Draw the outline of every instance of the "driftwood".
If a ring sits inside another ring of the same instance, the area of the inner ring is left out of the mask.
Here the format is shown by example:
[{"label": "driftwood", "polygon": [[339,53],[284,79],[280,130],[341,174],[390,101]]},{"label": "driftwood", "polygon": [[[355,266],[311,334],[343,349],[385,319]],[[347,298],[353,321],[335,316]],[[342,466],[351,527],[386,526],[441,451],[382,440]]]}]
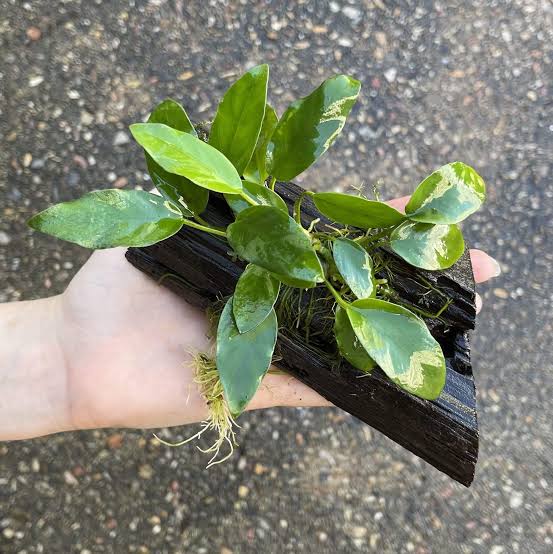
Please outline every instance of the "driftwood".
[{"label": "driftwood", "polygon": [[[378,367],[368,377],[345,362],[336,363],[335,346],[331,340],[306,340],[302,334],[285,328],[280,331],[276,350],[281,358],[276,365],[305,383],[336,405],[378,430],[467,487],[473,480],[478,451],[478,432],[474,383],[470,361],[469,334],[475,323],[474,284],[470,259],[467,252],[451,269],[440,272],[429,272],[412,268],[388,252],[393,268],[393,287],[405,301],[434,314],[444,303],[444,297],[453,300],[438,320],[425,318],[431,332],[440,343],[446,357],[447,379],[444,391],[436,401],[425,401],[405,392],[393,384]],[[231,295],[245,264],[231,255],[229,244],[217,237],[185,226],[179,233],[161,243],[145,248],[132,248],[127,251],[126,257],[133,265],[156,280],[167,274],[177,275],[179,279],[165,278],[161,283],[197,307],[207,308],[216,297]],[[204,217],[212,224],[225,226],[232,221],[232,216],[223,198],[213,194]],[[291,183],[277,183],[277,190],[286,201],[290,209],[302,189]],[[306,198],[301,209],[305,224],[319,216],[310,200]],[[314,317],[310,327],[316,330],[322,323]]]}]

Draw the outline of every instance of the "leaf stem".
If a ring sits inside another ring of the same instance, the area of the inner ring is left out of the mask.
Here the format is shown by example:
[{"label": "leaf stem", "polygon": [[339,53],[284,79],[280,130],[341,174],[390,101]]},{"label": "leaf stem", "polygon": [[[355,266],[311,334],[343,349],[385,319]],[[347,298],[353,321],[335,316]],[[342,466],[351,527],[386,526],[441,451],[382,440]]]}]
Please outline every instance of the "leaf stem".
[{"label": "leaf stem", "polygon": [[327,279],[324,280],[325,284],[330,291],[334,297],[336,301],[342,308],[347,309],[349,305],[340,295]]},{"label": "leaf stem", "polygon": [[269,186],[269,187],[273,192],[275,189],[276,177],[273,176],[270,181]]},{"label": "leaf stem", "polygon": [[241,191],[239,194],[239,196],[252,206],[256,206],[259,205],[256,201],[245,193],[246,192]]},{"label": "leaf stem", "polygon": [[388,236],[393,231],[394,227],[388,228],[379,233],[367,235],[353,239],[354,241],[363,246],[364,245],[369,244],[381,238]]},{"label": "leaf stem", "polygon": [[301,206],[304,196],[305,198],[306,192],[302,192],[298,197],[295,202],[294,204],[293,213],[295,221],[301,226]]},{"label": "leaf stem", "polygon": [[224,229],[226,228],[222,227],[213,226],[210,224],[200,216],[195,214],[194,219],[200,224],[210,228],[222,231],[226,230]]},{"label": "leaf stem", "polygon": [[245,193],[242,190],[239,194],[239,196],[252,206],[255,206],[260,205],[257,202]]},{"label": "leaf stem", "polygon": [[195,221],[187,219],[183,219],[183,224],[193,228],[207,232],[216,235],[221,236],[226,238],[226,232],[222,230],[211,227],[197,223]]}]

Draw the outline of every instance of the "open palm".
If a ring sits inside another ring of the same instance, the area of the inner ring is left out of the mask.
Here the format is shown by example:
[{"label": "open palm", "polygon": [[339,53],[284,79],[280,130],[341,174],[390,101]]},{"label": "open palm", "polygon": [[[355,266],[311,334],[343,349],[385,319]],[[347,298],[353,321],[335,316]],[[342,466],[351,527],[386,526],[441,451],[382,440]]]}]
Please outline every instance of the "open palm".
[{"label": "open palm", "polygon": [[[73,402],[72,410],[78,427],[87,428],[110,426],[157,427],[183,424],[201,420],[207,415],[206,405],[193,379],[192,352],[209,349],[206,318],[203,313],[141,273],[126,261],[123,248],[95,252],[75,277],[62,297],[63,324],[61,334],[68,370],[68,384]],[[268,375],[249,408],[276,405],[323,405],[327,402],[313,391],[290,376]]]}]

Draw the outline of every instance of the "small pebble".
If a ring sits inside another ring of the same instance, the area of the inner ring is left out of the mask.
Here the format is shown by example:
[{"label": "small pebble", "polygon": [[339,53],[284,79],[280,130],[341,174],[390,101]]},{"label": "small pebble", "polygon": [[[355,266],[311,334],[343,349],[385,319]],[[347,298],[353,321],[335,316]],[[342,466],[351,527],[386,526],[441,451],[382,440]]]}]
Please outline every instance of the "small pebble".
[{"label": "small pebble", "polygon": [[0,231],[0,246],[4,246],[8,245],[11,241],[11,237],[5,232],[4,231]]},{"label": "small pebble", "polygon": [[195,74],[191,71],[185,71],[183,72],[176,78],[180,81],[186,81],[193,77],[194,75]]},{"label": "small pebble", "polygon": [[64,476],[64,480],[67,485],[73,486],[77,486],[79,483],[77,479],[73,474],[71,471],[66,470],[63,475]]},{"label": "small pebble", "polygon": [[358,526],[356,526],[352,528],[351,533],[352,537],[355,538],[359,539],[365,537],[367,533],[367,529],[364,527]]},{"label": "small pebble", "polygon": [[125,187],[128,183],[128,179],[125,177],[119,177],[113,182],[113,186],[116,188],[121,188]]},{"label": "small pebble", "polygon": [[107,446],[111,449],[118,449],[122,446],[123,440],[123,435],[120,433],[115,433],[107,437],[106,442]]},{"label": "small pebble", "polygon": [[83,169],[86,169],[88,166],[87,160],[83,157],[77,154],[73,156],[73,159],[74,163]]},{"label": "small pebble", "polygon": [[355,23],[359,22],[361,18],[361,12],[359,9],[352,6],[344,6],[346,7],[342,8],[342,12],[346,17],[350,19]]},{"label": "small pebble", "polygon": [[37,87],[39,85],[44,81],[44,77],[42,76],[34,76],[29,79],[28,83],[31,88]]},{"label": "small pebble", "polygon": [[509,501],[509,504],[512,509],[516,509],[522,506],[523,502],[523,495],[521,492],[517,491],[513,491]]},{"label": "small pebble", "polygon": [[113,139],[113,146],[120,146],[128,144],[130,142],[130,138],[128,134],[126,132],[122,131],[118,131],[115,135]]},{"label": "small pebble", "polygon": [[257,475],[261,475],[267,471],[267,469],[264,465],[257,463],[256,463],[254,467],[254,473]]},{"label": "small pebble", "polygon": [[91,125],[94,121],[94,116],[88,112],[86,111],[82,111],[81,113],[80,120],[82,125],[86,126]]},{"label": "small pebble", "polygon": [[42,34],[40,29],[34,26],[30,26],[26,31],[26,35],[28,39],[32,41],[36,41],[40,39]]},{"label": "small pebble", "polygon": [[392,67],[388,69],[384,72],[384,76],[386,80],[390,83],[392,83],[396,80],[397,74],[397,69]]},{"label": "small pebble", "polygon": [[38,158],[37,159],[33,159],[30,166],[32,170],[33,169],[42,169],[45,165],[46,161],[44,159]]},{"label": "small pebble", "polygon": [[343,47],[350,48],[353,46],[353,41],[348,37],[340,37],[338,40],[338,44]]},{"label": "small pebble", "polygon": [[146,480],[151,479],[153,475],[153,471],[152,467],[148,464],[144,464],[139,467],[139,472],[138,470],[139,475],[141,478]]}]

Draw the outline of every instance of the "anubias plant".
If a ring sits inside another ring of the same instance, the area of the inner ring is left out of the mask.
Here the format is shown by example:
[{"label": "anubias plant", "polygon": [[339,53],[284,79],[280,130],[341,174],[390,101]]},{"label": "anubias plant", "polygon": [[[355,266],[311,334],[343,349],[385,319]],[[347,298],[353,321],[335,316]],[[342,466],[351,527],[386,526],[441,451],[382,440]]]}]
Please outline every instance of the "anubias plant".
[{"label": "anubias plant", "polygon": [[[215,360],[203,355],[196,357],[200,383],[211,402],[212,418],[205,426],[217,428],[230,445],[228,422],[240,414],[252,399],[271,363],[279,330],[275,302],[292,288],[309,289],[325,286],[334,302],[334,334],[340,355],[361,372],[370,372],[377,364],[395,384],[423,399],[436,399],[444,387],[446,372],[444,354],[415,308],[401,305],[388,280],[375,277],[384,264],[381,253],[389,249],[415,267],[433,270],[448,268],[457,261],[465,249],[458,223],[478,209],[485,199],[485,184],[474,169],[458,161],[443,166],[419,183],[403,214],[380,200],[333,192],[305,192],[297,201],[291,216],[274,183],[293,179],[318,159],[330,146],[341,131],[359,93],[360,82],[342,74],[326,80],[309,95],[290,104],[280,119],[267,101],[269,66],[261,65],[248,70],[226,92],[217,109],[208,137],[192,124],[182,106],[169,98],[156,107],[146,123],[131,124],[131,133],[144,150],[148,171],[159,195],[137,190],[102,190],[92,192],[77,200],[56,205],[31,218],[30,227],[92,249],[120,246],[146,247],[169,237],[186,225],[225,238],[236,255],[248,263],[232,295],[218,314]],[[227,228],[216,228],[201,218],[209,199],[209,191],[223,194],[236,218]],[[321,214],[338,225],[302,227],[301,206],[304,195],[309,195]]]}]

